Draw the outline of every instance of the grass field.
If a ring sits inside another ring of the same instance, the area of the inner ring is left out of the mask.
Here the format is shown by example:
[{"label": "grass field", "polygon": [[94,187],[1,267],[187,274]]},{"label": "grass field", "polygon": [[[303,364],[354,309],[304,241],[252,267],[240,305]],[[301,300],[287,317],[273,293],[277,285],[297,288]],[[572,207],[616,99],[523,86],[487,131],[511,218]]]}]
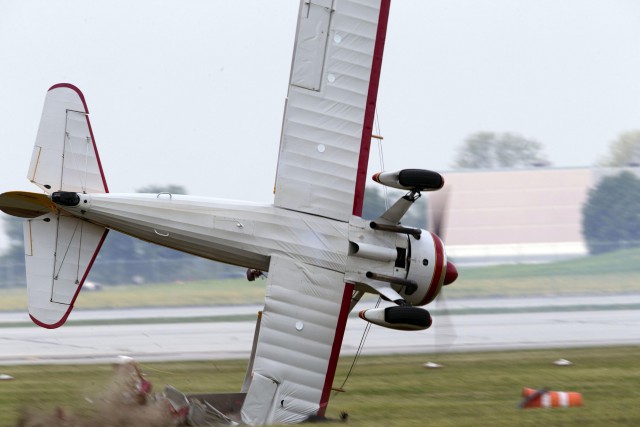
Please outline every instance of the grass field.
[{"label": "grass field", "polygon": [[[461,268],[459,279],[444,290],[447,298],[514,297],[552,295],[601,294],[640,292],[640,249],[633,249],[597,256],[549,264],[518,264],[479,268]],[[75,306],[80,309],[167,306],[194,306],[263,303],[266,280],[248,282],[243,279],[228,279],[195,282],[118,286],[106,286],[99,292],[82,291]],[[25,310],[27,297],[25,288],[0,289],[0,311]]]},{"label": "grass field", "polygon": [[[362,357],[345,386],[346,392],[332,396],[327,416],[337,418],[342,410],[349,414],[348,426],[537,426],[541,425],[570,426],[640,425],[640,347],[610,347],[583,349],[454,354],[437,355],[437,362],[446,365],[441,369],[425,369],[421,365],[435,356],[421,355],[377,357]],[[0,367],[0,373],[11,374],[16,380],[0,382],[0,426],[15,426],[20,407],[32,407],[50,413],[58,405],[77,413],[89,413],[92,407],[85,398],[96,401],[112,375],[112,367],[105,365],[68,365]],[[187,392],[237,391],[244,377],[245,361],[213,361],[211,362],[141,364],[142,368],[158,391],[167,383]],[[564,409],[516,409],[523,386],[549,388],[553,390],[576,391],[583,394],[584,406]],[[342,358],[334,385],[339,386],[344,379],[352,359]],[[558,367],[550,363],[560,357],[571,360],[576,365],[568,367]],[[93,424],[87,427],[105,426],[107,424]],[[346,425],[338,422],[326,425]]]}]

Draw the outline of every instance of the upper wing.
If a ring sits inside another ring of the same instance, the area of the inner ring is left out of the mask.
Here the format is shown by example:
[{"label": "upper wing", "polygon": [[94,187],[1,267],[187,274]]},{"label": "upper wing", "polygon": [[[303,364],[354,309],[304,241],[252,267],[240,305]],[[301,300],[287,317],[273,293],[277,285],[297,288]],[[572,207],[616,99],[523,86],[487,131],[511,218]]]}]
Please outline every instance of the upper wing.
[{"label": "upper wing", "polygon": [[301,422],[323,410],[326,405],[333,380],[333,375],[345,325],[353,286],[344,284],[344,274],[272,255],[269,270],[265,306],[261,321],[253,366],[252,378],[242,411],[243,423],[260,425]]},{"label": "upper wing", "polygon": [[353,214],[360,216],[366,173],[389,5],[389,0],[301,0],[288,96],[284,116],[276,180],[275,205],[281,207],[345,221]]}]

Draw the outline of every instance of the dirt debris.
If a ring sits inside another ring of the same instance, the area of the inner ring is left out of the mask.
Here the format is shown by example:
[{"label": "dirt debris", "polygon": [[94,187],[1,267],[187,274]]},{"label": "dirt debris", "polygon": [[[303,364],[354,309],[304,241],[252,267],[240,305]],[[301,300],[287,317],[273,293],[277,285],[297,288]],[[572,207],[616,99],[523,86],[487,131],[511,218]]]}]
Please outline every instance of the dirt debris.
[{"label": "dirt debris", "polygon": [[[151,384],[144,376],[136,362],[132,359],[125,359],[115,366],[115,372],[103,395],[96,397],[86,398],[78,404],[76,409],[58,407],[48,414],[26,408],[22,413],[16,426],[20,427],[162,427],[175,427],[179,424],[171,412],[166,400],[162,395],[151,395]],[[91,404],[88,411],[79,409],[87,407],[87,403]]]}]

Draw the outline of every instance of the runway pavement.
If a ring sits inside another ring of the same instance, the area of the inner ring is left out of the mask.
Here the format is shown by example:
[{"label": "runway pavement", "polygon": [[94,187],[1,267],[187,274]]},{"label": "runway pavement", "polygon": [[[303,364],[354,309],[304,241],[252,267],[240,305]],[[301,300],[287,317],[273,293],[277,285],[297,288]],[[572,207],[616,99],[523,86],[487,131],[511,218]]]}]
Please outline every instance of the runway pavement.
[{"label": "runway pavement", "polygon": [[[211,307],[75,311],[70,319],[74,321],[90,320],[95,323],[87,325],[67,325],[55,330],[48,330],[26,323],[28,316],[24,313],[0,313],[0,365],[52,363],[102,363],[115,361],[118,355],[127,355],[142,361],[234,359],[249,357],[254,330],[254,321],[189,321],[189,319],[255,315],[261,306],[223,306]],[[454,314],[445,315],[441,307],[434,307],[434,325],[428,331],[404,332],[373,326],[368,335],[363,355],[382,354],[429,353],[540,348],[558,348],[607,345],[640,344],[640,295],[596,297],[453,300],[447,301],[447,312]],[[358,318],[349,318],[342,349],[342,355],[355,354],[367,323]],[[141,319],[155,319],[152,324],[135,324]],[[131,319],[131,324],[122,324],[124,319]]]}]

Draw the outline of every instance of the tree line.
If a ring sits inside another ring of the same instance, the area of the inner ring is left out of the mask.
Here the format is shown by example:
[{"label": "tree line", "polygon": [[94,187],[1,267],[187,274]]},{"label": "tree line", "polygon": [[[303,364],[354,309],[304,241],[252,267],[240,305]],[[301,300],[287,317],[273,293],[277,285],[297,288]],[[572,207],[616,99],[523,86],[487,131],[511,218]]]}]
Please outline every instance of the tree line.
[{"label": "tree line", "polygon": [[[513,133],[500,133],[483,131],[469,135],[457,148],[456,155],[453,165],[453,169],[483,169],[551,166],[551,163],[544,152],[544,146],[536,140]],[[598,165],[604,167],[631,167],[640,166],[640,130],[635,130],[622,133],[610,143],[608,153],[599,160]]]}]

